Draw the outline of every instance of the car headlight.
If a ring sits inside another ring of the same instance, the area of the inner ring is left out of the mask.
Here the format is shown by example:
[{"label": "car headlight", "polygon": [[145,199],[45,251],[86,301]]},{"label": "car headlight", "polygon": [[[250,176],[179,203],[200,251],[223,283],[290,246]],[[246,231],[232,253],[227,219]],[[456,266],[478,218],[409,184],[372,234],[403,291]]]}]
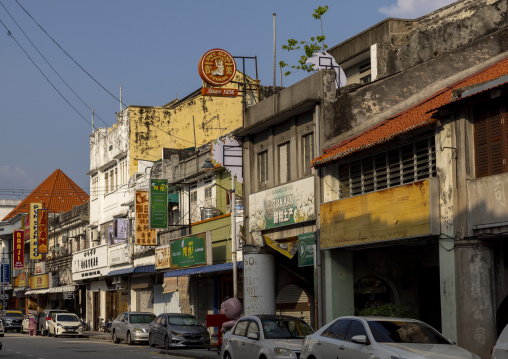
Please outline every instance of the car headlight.
[{"label": "car headlight", "polygon": [[276,347],[275,349],[274,347],[274,351],[276,355],[287,356],[293,356],[292,350],[284,348],[280,348]]},{"label": "car headlight", "polygon": [[142,332],[144,331],[140,328],[135,327],[135,328],[132,329],[132,331],[138,333],[138,332]]},{"label": "car headlight", "polygon": [[173,336],[177,336],[179,337],[183,336],[183,334],[175,331],[171,331],[171,333]]}]

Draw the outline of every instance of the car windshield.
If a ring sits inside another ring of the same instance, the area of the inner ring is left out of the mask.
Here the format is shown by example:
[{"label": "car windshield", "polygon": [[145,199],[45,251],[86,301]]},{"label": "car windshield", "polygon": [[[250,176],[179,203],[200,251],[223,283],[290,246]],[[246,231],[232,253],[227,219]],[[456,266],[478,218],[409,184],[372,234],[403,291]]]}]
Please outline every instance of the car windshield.
[{"label": "car windshield", "polygon": [[310,326],[305,322],[303,320],[290,318],[282,318],[280,319],[263,319],[262,324],[265,338],[268,339],[304,338],[308,335],[314,332]]},{"label": "car windshield", "polygon": [[153,314],[132,314],[129,316],[130,322],[131,323],[150,323],[157,317]]},{"label": "car windshield", "polygon": [[393,320],[393,321],[384,320],[380,321],[373,320],[369,320],[368,323],[370,329],[375,340],[380,343],[417,343],[440,344],[452,344],[438,332],[429,326],[422,322],[404,321]]},{"label": "car windshield", "polygon": [[189,315],[184,315],[180,316],[169,316],[168,319],[170,325],[189,326],[200,326],[203,324],[202,323],[198,321],[198,319],[193,316]]},{"label": "car windshield", "polygon": [[6,317],[9,318],[22,318],[23,316],[23,314],[21,313],[6,313]]},{"label": "car windshield", "polygon": [[79,321],[79,319],[76,315],[68,314],[60,314],[58,315],[57,316],[57,320],[60,321],[68,321],[66,322],[73,321]]}]

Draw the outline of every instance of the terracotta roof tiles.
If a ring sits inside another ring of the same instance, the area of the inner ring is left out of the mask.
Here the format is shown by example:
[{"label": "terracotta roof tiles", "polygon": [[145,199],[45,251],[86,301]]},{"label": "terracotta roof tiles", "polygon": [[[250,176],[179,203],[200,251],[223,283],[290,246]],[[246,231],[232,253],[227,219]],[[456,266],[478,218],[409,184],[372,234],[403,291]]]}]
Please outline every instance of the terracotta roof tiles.
[{"label": "terracotta roof tiles", "polygon": [[10,219],[19,213],[30,213],[30,203],[42,203],[44,208],[48,208],[52,212],[58,213],[71,210],[76,205],[80,205],[86,203],[89,199],[89,195],[78,186],[64,173],[59,169],[57,169],[11,211],[2,221]]},{"label": "terracotta roof tiles", "polygon": [[364,149],[370,148],[390,140],[397,136],[433,123],[437,120],[433,117],[440,107],[449,103],[453,99],[452,92],[457,89],[472,85],[481,83],[492,80],[504,75],[508,74],[508,57],[498,62],[443,89],[417,104],[382,122],[354,137],[348,139],[328,149],[323,150],[324,154],[312,160],[311,165],[317,167]]}]

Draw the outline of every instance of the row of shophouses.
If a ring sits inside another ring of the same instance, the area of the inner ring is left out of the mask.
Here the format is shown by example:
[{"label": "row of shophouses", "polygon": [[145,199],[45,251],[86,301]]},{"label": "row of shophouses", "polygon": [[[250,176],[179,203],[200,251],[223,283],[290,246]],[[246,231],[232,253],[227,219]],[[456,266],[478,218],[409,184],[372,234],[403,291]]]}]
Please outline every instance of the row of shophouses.
[{"label": "row of shophouses", "polygon": [[[188,312],[204,321],[207,314],[218,313],[223,298],[235,296],[243,302],[244,314],[283,313],[303,317],[317,329],[337,316],[358,314],[362,309],[389,303],[410,309],[414,316],[436,327],[460,345],[485,358],[508,319],[508,245],[508,164],[508,6],[505,0],[461,0],[415,20],[387,19],[328,50],[345,72],[349,85],[339,88],[335,69],[321,70],[287,88],[258,87],[257,81],[238,72],[234,82],[241,95],[235,98],[203,96],[200,90],[160,107],[129,106],[119,112],[114,127],[95,129],[90,137],[90,199],[85,203],[50,217],[50,254],[28,267],[29,275],[47,274],[49,285],[40,289],[15,280],[7,289],[9,306],[20,308],[64,307],[74,311],[96,326],[98,318],[114,317],[123,311]],[[168,227],[150,230],[146,220],[148,206],[144,197],[152,179],[168,179]],[[21,214],[3,221],[0,233],[4,246],[12,240],[12,230],[20,226]],[[227,164],[234,157],[242,159],[242,167]],[[201,261],[188,260],[191,252]]]}]

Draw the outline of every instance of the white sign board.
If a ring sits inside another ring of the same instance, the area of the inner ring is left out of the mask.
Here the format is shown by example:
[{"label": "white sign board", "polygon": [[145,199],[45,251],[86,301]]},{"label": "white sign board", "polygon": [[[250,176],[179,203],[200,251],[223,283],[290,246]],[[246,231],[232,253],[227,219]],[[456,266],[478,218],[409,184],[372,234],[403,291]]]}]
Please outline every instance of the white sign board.
[{"label": "white sign board", "polygon": [[97,277],[104,276],[107,274],[108,262],[108,244],[97,246],[75,253],[72,258],[72,280],[82,280]]}]

